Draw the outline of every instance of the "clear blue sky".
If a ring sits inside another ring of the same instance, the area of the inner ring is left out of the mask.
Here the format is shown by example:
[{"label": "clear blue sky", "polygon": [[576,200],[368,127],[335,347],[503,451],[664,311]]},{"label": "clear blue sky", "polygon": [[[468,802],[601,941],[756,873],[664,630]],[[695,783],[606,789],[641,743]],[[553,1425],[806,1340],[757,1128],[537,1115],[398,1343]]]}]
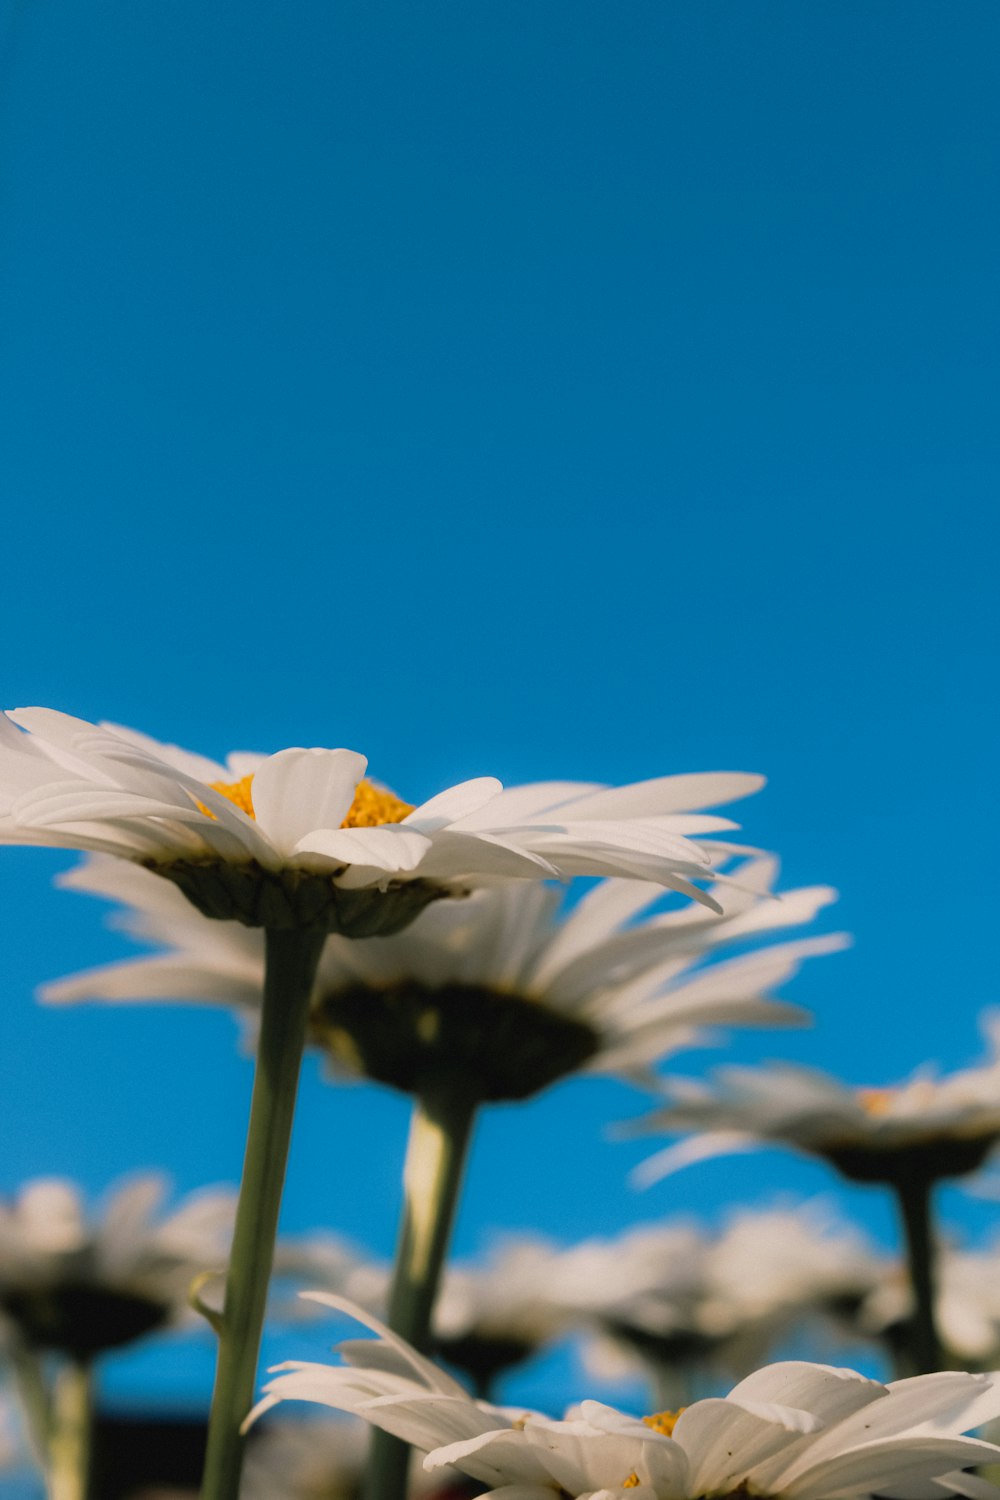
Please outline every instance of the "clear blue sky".
[{"label": "clear blue sky", "polygon": [[[788,992],[818,1014],[814,1033],[735,1043],[733,1056],[795,1056],[877,1083],[932,1057],[953,1065],[977,1054],[976,1011],[999,1000],[991,872],[998,835],[995,698],[1000,12],[992,0],[754,0],[547,1],[232,0],[5,0],[0,31],[0,419],[6,563],[0,600],[4,700],[119,720],[210,753],[296,744],[352,745],[410,801],[469,774],[623,780],[697,768],[761,769],[772,784],[744,810],[749,838],[783,853],[788,883],[836,883],[856,950],[814,963]],[[9,850],[0,859],[7,973],[0,1048],[5,1119],[0,1188],[41,1172],[69,1172],[96,1187],[124,1171],[162,1163],[185,1189],[238,1174],[250,1073],[228,1017],[171,1008],[43,1012],[31,998],[37,982],[124,952],[92,902],[50,889],[67,856]],[[697,1170],[637,1201],[623,1179],[643,1147],[607,1144],[602,1129],[640,1104],[623,1089],[588,1083],[490,1118],[479,1142],[458,1245],[471,1251],[491,1226],[538,1227],[568,1239],[691,1203],[709,1213],[778,1185],[821,1190],[827,1174],[770,1156]],[[375,1090],[332,1091],[308,1071],[289,1185],[288,1226],[324,1222],[388,1251],[406,1110]],[[111,1374],[116,1392],[156,1387],[149,1359]],[[952,1212],[979,1235],[990,1221],[956,1203]]]}]

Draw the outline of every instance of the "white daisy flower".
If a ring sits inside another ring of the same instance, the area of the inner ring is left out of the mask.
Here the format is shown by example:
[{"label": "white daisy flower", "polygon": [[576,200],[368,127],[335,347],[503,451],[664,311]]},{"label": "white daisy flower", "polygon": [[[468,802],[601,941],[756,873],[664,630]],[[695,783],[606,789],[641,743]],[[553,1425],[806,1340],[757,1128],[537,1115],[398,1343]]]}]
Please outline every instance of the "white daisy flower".
[{"label": "white daisy flower", "polygon": [[712,1246],[709,1258],[709,1290],[702,1316],[703,1327],[725,1337],[756,1325],[773,1328],[773,1337],[803,1314],[832,1315],[838,1318],[856,1308],[878,1279],[885,1263],[854,1225],[843,1222],[823,1199],[795,1206],[736,1212],[728,1220]]},{"label": "white daisy flower", "polygon": [[560,1296],[560,1277],[564,1253],[543,1238],[508,1236],[482,1262],[454,1265],[446,1271],[434,1311],[432,1344],[437,1356],[466,1374],[479,1394],[487,1396],[498,1377],[571,1328],[574,1310]]},{"label": "white daisy flower", "polygon": [[[726,946],[767,936],[776,929],[804,924],[837,895],[827,886],[804,888],[774,895],[777,861],[760,858],[746,861],[720,894],[723,910],[716,915],[694,900],[671,912],[650,912],[659,892],[647,882],[610,880],[599,883],[571,910],[562,910],[558,888],[520,883],[478,892],[465,902],[436,904],[402,933],[358,944],[333,934],[322,952],[312,1003],[311,1037],[345,1069],[418,1093],[424,1081],[452,1070],[475,1077],[487,1099],[524,1097],[575,1069],[644,1076],[651,1064],[700,1039],[705,1024],[788,1024],[801,1020],[802,1012],[772,997],[808,956],[836,951],[849,941],[843,934],[797,939],[718,961]],[[106,967],[48,985],[40,992],[46,1001],[188,999],[235,1005],[253,1018],[260,1003],[264,953],[262,934],[234,923],[206,923],[169,882],[98,855],[61,878],[61,884],[128,904],[118,923],[139,940],[168,946],[166,952]]]},{"label": "white daisy flower", "polygon": [[54,1349],[81,1359],[139,1338],[187,1311],[186,1297],[194,1277],[226,1265],[236,1195],[224,1190],[205,1191],[192,1195],[171,1213],[159,1215],[168,1188],[163,1178],[152,1174],[131,1179],[111,1193],[97,1216],[89,1216],[78,1188],[70,1182],[51,1178],[38,1179],[25,1186],[11,1203],[0,1202],[0,1311],[30,1349]]},{"label": "white daisy flower", "polygon": [[897,1087],[853,1087],[823,1073],[789,1065],[719,1068],[707,1082],[673,1078],[662,1083],[667,1103],[644,1120],[641,1127],[673,1134],[707,1132],[656,1155],[639,1170],[639,1180],[651,1182],[695,1160],[771,1142],[827,1159],[849,1179],[892,1183],[904,1177],[929,1180],[965,1175],[980,1167],[1000,1138],[1000,1013],[982,1018],[992,1054],[985,1064],[938,1077],[925,1068]]},{"label": "white daisy flower", "polygon": [[448,789],[415,807],[366,779],[366,757],[348,749],[287,749],[270,756],[236,752],[224,765],[118,726],[92,724],[52,710],[31,707],[0,717],[0,839],[5,842],[49,845],[109,853],[146,866],[174,881],[205,914],[272,928],[305,927],[367,936],[403,927],[428,900],[479,882],[613,874],[652,880],[713,904],[691,881],[712,877],[715,852],[694,837],[736,826],[701,809],[747,795],[762,785],[760,777],[726,773],[667,777],[620,788],[555,781],[505,790],[494,777],[481,777]]},{"label": "white daisy flower", "polygon": [[307,1400],[354,1413],[427,1452],[426,1469],[452,1465],[506,1500],[546,1500],[599,1495],[627,1500],[632,1489],[648,1500],[711,1500],[746,1495],[794,1500],[848,1500],[855,1496],[935,1497],[955,1493],[975,1498],[995,1495],[994,1487],[962,1470],[1000,1457],[998,1447],[962,1435],[1000,1414],[1000,1386],[993,1378],[949,1372],[882,1385],[852,1371],[794,1361],[769,1366],[742,1380],[726,1398],[698,1401],[684,1410],[638,1419],[596,1402],[585,1402],[559,1422],[478,1402],[379,1323],[354,1312],[381,1336],[374,1343],[354,1341],[340,1347],[346,1363],[338,1367],[292,1363],[275,1375],[253,1417],[284,1400]]},{"label": "white daisy flower", "polygon": [[[634,1374],[635,1356],[651,1371],[656,1389],[675,1401],[693,1379],[745,1373],[762,1363],[789,1332],[804,1322],[816,1323],[816,1331],[839,1333],[875,1284],[883,1264],[852,1227],[839,1221],[822,1202],[810,1202],[794,1208],[737,1211],[720,1231],[709,1232],[689,1222],[642,1226],[614,1239],[590,1241],[565,1254],[558,1281],[567,1300],[577,1285],[588,1294],[578,1298],[580,1308],[599,1337],[584,1349],[588,1367],[605,1375]],[[623,1365],[624,1350],[634,1357]]]}]

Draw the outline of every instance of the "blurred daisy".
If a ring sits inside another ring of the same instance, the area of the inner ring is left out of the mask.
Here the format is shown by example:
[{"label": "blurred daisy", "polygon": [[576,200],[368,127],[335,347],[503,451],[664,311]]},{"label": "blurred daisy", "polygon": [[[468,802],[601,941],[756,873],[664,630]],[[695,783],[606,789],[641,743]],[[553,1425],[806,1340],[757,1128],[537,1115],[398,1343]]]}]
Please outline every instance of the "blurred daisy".
[{"label": "blurred daisy", "polygon": [[734,773],[668,777],[618,789],[579,783],[546,783],[504,791],[493,777],[466,781],[414,806],[366,778],[366,757],[346,749],[290,748],[269,756],[232,754],[223,765],[117,726],[94,724],[36,707],[0,718],[0,842],[73,848],[116,856],[172,882],[202,915],[266,930],[258,1061],[219,1348],[203,1488],[218,1500],[236,1500],[242,1459],[239,1423],[252,1389],[309,1007],[324,935],[332,931],[363,939],[404,929],[432,899],[466,894],[475,884],[611,874],[655,882],[717,907],[694,881],[715,878],[714,864],[732,852],[731,844],[710,848],[695,839],[735,825],[701,810],[758,790],[760,778]]},{"label": "blurred daisy", "polygon": [[698,1401],[684,1410],[637,1419],[596,1402],[585,1402],[561,1421],[480,1403],[373,1319],[360,1318],[381,1336],[374,1343],[353,1341],[340,1347],[346,1363],[338,1367],[292,1363],[273,1377],[256,1414],[284,1400],[308,1400],[351,1412],[425,1450],[428,1471],[449,1464],[512,1500],[553,1500],[554,1496],[626,1495],[636,1489],[649,1500],[697,1500],[746,1494],[792,1500],[847,1500],[854,1496],[993,1496],[993,1486],[961,1470],[997,1458],[1000,1448],[962,1435],[1000,1413],[1000,1391],[990,1378],[951,1372],[884,1385],[850,1371],[795,1361],[770,1366],[747,1377],[726,1398]]},{"label": "blurred daisy", "polygon": [[153,1174],[129,1180],[111,1193],[98,1215],[89,1215],[76,1185],[59,1179],[38,1179],[25,1186],[12,1202],[0,1203],[0,1311],[28,1347],[39,1350],[56,1350],[82,1361],[135,1340],[187,1312],[187,1293],[196,1275],[225,1267],[236,1197],[228,1191],[205,1191],[192,1195],[176,1209],[164,1215],[160,1212],[166,1193],[166,1181]]},{"label": "blurred daisy", "polygon": [[[636,1356],[651,1373],[659,1399],[680,1400],[694,1388],[753,1370],[793,1333],[841,1337],[854,1330],[858,1307],[875,1285],[884,1265],[853,1227],[840,1221],[823,1203],[813,1202],[794,1207],[735,1212],[721,1231],[709,1233],[689,1223],[642,1226],[612,1240],[590,1242],[566,1253],[559,1281],[567,1298],[575,1284],[590,1286],[589,1299],[579,1301],[599,1339],[585,1349],[589,1368],[607,1375],[633,1374]],[[623,1363],[622,1352],[632,1354],[631,1366]]]},{"label": "blurred daisy", "polygon": [[696,1130],[708,1133],[658,1154],[640,1169],[640,1179],[649,1182],[692,1161],[729,1150],[774,1142],[827,1160],[849,1179],[868,1182],[893,1182],[902,1177],[936,1179],[966,1175],[980,1167],[1000,1138],[1000,1013],[991,1013],[982,1022],[992,1055],[985,1064],[938,1077],[926,1068],[897,1087],[853,1087],[825,1074],[787,1065],[718,1068],[708,1083],[673,1078],[662,1085],[667,1102],[642,1122],[642,1127],[674,1134]]},{"label": "blurred daisy", "polygon": [[[600,883],[567,915],[559,916],[560,893],[525,881],[476,893],[463,903],[441,902],[398,935],[355,943],[331,935],[322,947],[309,1004],[307,1034],[343,1069],[409,1092],[416,1101],[404,1175],[405,1221],[400,1237],[402,1256],[388,1300],[389,1321],[419,1345],[425,1345],[475,1117],[484,1103],[522,1099],[579,1070],[618,1072],[647,1081],[652,1063],[700,1036],[699,1027],[712,1022],[778,1023],[799,1017],[772,995],[808,955],[842,947],[842,935],[788,942],[717,962],[719,948],[809,920],[834,894],[822,886],[773,899],[774,861],[760,859],[744,865],[737,885],[723,890],[724,909],[713,913],[693,899],[677,911],[648,915],[658,893],[648,882],[611,880]],[[172,943],[173,951],[49,987],[49,1000],[200,994],[257,1013],[263,963],[256,936],[232,923],[195,923],[169,887],[151,876],[124,889],[115,862],[94,861],[69,878],[75,886],[129,901],[137,912],[128,925],[141,937]],[[403,1455],[391,1459],[402,1483]]]},{"label": "blurred daisy", "polygon": [[932,1222],[932,1188],[941,1179],[964,1176],[980,1167],[1000,1139],[1000,1016],[992,1013],[982,1022],[993,1054],[985,1064],[938,1078],[926,1069],[896,1088],[856,1088],[820,1073],[789,1066],[720,1069],[708,1083],[674,1079],[662,1085],[667,1102],[640,1126],[675,1133],[701,1130],[705,1133],[657,1154],[639,1170],[639,1181],[652,1181],[693,1161],[772,1142],[825,1159],[850,1180],[886,1184],[897,1197],[917,1312],[912,1328],[911,1358],[916,1369],[924,1372],[941,1366],[940,1339],[935,1324],[935,1237]]},{"label": "blurred daisy", "polygon": [[691,881],[712,876],[713,853],[693,837],[736,826],[699,810],[747,795],[760,787],[760,777],[726,773],[667,777],[618,789],[563,781],[504,790],[492,776],[466,781],[415,807],[366,779],[366,757],[347,749],[286,749],[271,756],[235,752],[224,765],[118,726],[92,724],[52,710],[31,707],[0,717],[0,837],[4,842],[49,845],[109,853],[145,866],[174,881],[204,914],[266,927],[338,930],[362,937],[403,927],[434,896],[463,891],[470,882],[613,873],[652,880],[712,903]]},{"label": "blurred daisy", "polygon": [[[700,1027],[713,1024],[789,1024],[801,1020],[803,1013],[773,997],[808,956],[836,951],[848,942],[843,934],[797,939],[719,961],[720,950],[809,922],[837,893],[822,885],[775,894],[776,861],[760,858],[743,862],[733,885],[720,890],[721,914],[692,901],[673,911],[650,913],[659,893],[646,882],[604,880],[566,912],[557,889],[521,883],[480,892],[465,902],[437,904],[401,934],[358,944],[332,935],[323,949],[313,994],[310,1035],[342,1068],[417,1093],[453,1074],[479,1091],[483,1100],[520,1098],[577,1069],[643,1076],[653,1063],[702,1038]],[[61,878],[62,884],[126,904],[118,924],[141,941],[167,946],[163,953],[117,964],[47,985],[41,993],[46,1001],[188,999],[235,1005],[252,1018],[259,1008],[264,959],[261,935],[234,923],[205,923],[169,883],[96,856]]]},{"label": "blurred daisy", "polygon": [[[451,1266],[446,1270],[434,1311],[431,1345],[436,1355],[465,1374],[480,1395],[488,1395],[497,1377],[532,1356],[542,1345],[564,1332],[575,1320],[575,1308],[559,1296],[565,1254],[548,1241],[532,1236],[507,1236],[485,1259]],[[279,1241],[274,1268],[300,1287],[309,1286],[330,1292],[379,1316],[384,1314],[389,1300],[392,1265],[348,1252],[336,1236],[314,1235],[295,1241]],[[279,1311],[286,1319],[316,1316],[316,1305],[298,1295],[294,1306],[284,1303]]]},{"label": "blurred daisy", "polygon": [[434,1312],[431,1344],[438,1357],[465,1373],[479,1395],[489,1396],[498,1378],[568,1330],[573,1321],[573,1310],[560,1295],[559,1283],[563,1261],[562,1252],[541,1238],[509,1237],[479,1264],[454,1265],[446,1272]]},{"label": "blurred daisy", "polygon": [[[978,1251],[964,1250],[945,1245],[939,1255],[936,1294],[936,1320],[949,1364],[961,1368],[992,1369],[1000,1362],[1000,1246]],[[855,1321],[860,1332],[880,1337],[894,1354],[907,1350],[915,1310],[913,1292],[904,1264],[892,1259],[883,1264],[881,1273],[856,1312]]]}]

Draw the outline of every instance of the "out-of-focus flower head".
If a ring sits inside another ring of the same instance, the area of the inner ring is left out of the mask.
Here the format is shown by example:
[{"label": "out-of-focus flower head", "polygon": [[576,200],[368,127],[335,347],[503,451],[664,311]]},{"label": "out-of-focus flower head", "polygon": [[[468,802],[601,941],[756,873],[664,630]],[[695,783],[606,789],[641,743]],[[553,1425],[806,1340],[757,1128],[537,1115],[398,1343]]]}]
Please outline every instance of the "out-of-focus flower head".
[{"label": "out-of-focus flower head", "polygon": [[636,1490],[640,1500],[703,1500],[747,1494],[779,1500],[847,1500],[856,1496],[981,1496],[993,1489],[962,1470],[1000,1457],[1000,1448],[962,1435],[1000,1413],[1000,1390],[991,1378],[948,1372],[885,1385],[850,1371],[795,1361],[770,1366],[747,1377],[725,1398],[697,1401],[681,1412],[659,1412],[641,1420],[589,1400],[558,1421],[477,1401],[374,1319],[360,1317],[380,1335],[376,1341],[342,1344],[342,1366],[291,1363],[274,1375],[254,1416],[284,1400],[307,1400],[350,1412],[426,1451],[428,1471],[449,1464],[513,1500],[544,1500],[600,1494],[625,1500]]},{"label": "out-of-focus flower head", "polygon": [[576,1261],[577,1275],[559,1277],[565,1295],[571,1285],[590,1286],[589,1294],[579,1299],[597,1339],[585,1347],[589,1367],[607,1378],[633,1374],[636,1357],[652,1372],[657,1389],[683,1392],[695,1381],[747,1373],[772,1355],[790,1333],[808,1329],[825,1339],[853,1331],[851,1316],[875,1284],[884,1264],[854,1227],[841,1222],[824,1203],[812,1202],[796,1206],[734,1211],[720,1231],[713,1233],[688,1222],[642,1226],[612,1240],[589,1242],[566,1254],[567,1264]]},{"label": "out-of-focus flower head", "polygon": [[[959,1249],[946,1243],[939,1251],[936,1266],[935,1316],[942,1343],[952,1364],[961,1368],[992,1369],[1000,1362],[1000,1244],[981,1250]],[[887,1258],[876,1281],[856,1313],[856,1325],[860,1332],[882,1338],[893,1351],[906,1349],[914,1302],[910,1278],[903,1263]]]},{"label": "out-of-focus flower head", "polygon": [[110,1194],[98,1214],[89,1217],[77,1186],[59,1179],[38,1179],[25,1186],[12,1202],[0,1203],[0,1311],[30,1348],[58,1350],[82,1359],[129,1342],[162,1326],[187,1311],[187,1295],[195,1277],[225,1267],[235,1208],[235,1194],[226,1190],[208,1190],[192,1195],[169,1214],[158,1214],[168,1189],[164,1179],[153,1174],[130,1179]]},{"label": "out-of-focus flower head", "polygon": [[823,1073],[787,1065],[718,1068],[707,1082],[673,1078],[663,1083],[666,1103],[641,1122],[640,1129],[675,1134],[703,1132],[654,1156],[636,1175],[648,1183],[693,1161],[763,1144],[778,1144],[828,1160],[847,1177],[860,1181],[933,1180],[964,1175],[979,1168],[1000,1139],[1000,1013],[991,1012],[982,1019],[991,1054],[986,1063],[939,1077],[926,1067],[897,1087],[853,1087]]},{"label": "out-of-focus flower head", "polygon": [[[836,896],[827,886],[773,894],[778,868],[771,858],[744,861],[733,885],[717,888],[723,910],[715,913],[695,900],[669,912],[655,909],[659,892],[649,882],[610,880],[599,883],[567,912],[557,889],[522,882],[476,893],[466,901],[438,903],[399,935],[357,943],[335,936],[326,940],[312,1004],[312,1036],[341,1069],[418,1093],[446,1077],[465,1076],[484,1099],[522,1098],[575,1070],[612,1072],[648,1083],[652,1064],[702,1038],[705,1025],[790,1025],[803,1014],[774,995],[811,954],[836,951],[847,943],[842,933],[774,943],[720,961],[719,952],[807,922]],[[98,857],[62,878],[64,884],[127,903],[123,924],[136,938],[168,946],[166,951],[50,984],[41,992],[47,1001],[189,999],[235,1005],[252,1019],[259,1009],[263,968],[263,937],[235,923],[206,923],[166,881]]]}]

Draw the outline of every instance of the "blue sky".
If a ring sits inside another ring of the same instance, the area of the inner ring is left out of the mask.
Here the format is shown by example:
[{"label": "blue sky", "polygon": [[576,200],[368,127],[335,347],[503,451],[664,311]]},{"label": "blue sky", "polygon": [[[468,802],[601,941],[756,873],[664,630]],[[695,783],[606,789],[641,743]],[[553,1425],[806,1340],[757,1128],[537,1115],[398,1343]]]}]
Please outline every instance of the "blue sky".
[{"label": "blue sky", "polygon": [[[733,1055],[808,1059],[878,1083],[931,1058],[955,1065],[977,1055],[977,1011],[998,1001],[990,871],[995,843],[998,248],[997,6],[977,0],[714,3],[343,0],[295,4],[7,1],[0,18],[0,420],[7,562],[0,602],[6,704],[44,703],[206,750],[343,743],[368,753],[373,771],[413,802],[460,777],[627,779],[690,769],[761,769],[771,785],[740,811],[751,842],[781,851],[788,884],[835,883],[855,950],[811,965],[788,991],[818,1016],[814,1032],[735,1042]],[[176,1009],[43,1012],[31,998],[36,983],[123,952],[93,903],[50,888],[67,857],[9,849],[0,861],[7,971],[0,1051],[7,1121],[0,1187],[41,1172],[71,1173],[95,1188],[125,1171],[162,1163],[183,1189],[237,1175],[250,1077],[228,1017]],[[471,1251],[491,1226],[540,1228],[567,1240],[689,1205],[714,1215],[729,1198],[827,1186],[823,1170],[768,1157],[704,1168],[637,1200],[623,1179],[642,1148],[606,1142],[606,1122],[635,1112],[639,1098],[611,1085],[579,1084],[485,1122],[458,1243]],[[289,1227],[339,1226],[383,1253],[389,1248],[406,1109],[373,1089],[331,1090],[308,1069],[288,1190]],[[149,1359],[111,1373],[116,1392],[156,1387]],[[889,1216],[860,1191],[845,1199],[887,1236]],[[991,1218],[952,1201],[955,1219],[982,1236]]]}]

